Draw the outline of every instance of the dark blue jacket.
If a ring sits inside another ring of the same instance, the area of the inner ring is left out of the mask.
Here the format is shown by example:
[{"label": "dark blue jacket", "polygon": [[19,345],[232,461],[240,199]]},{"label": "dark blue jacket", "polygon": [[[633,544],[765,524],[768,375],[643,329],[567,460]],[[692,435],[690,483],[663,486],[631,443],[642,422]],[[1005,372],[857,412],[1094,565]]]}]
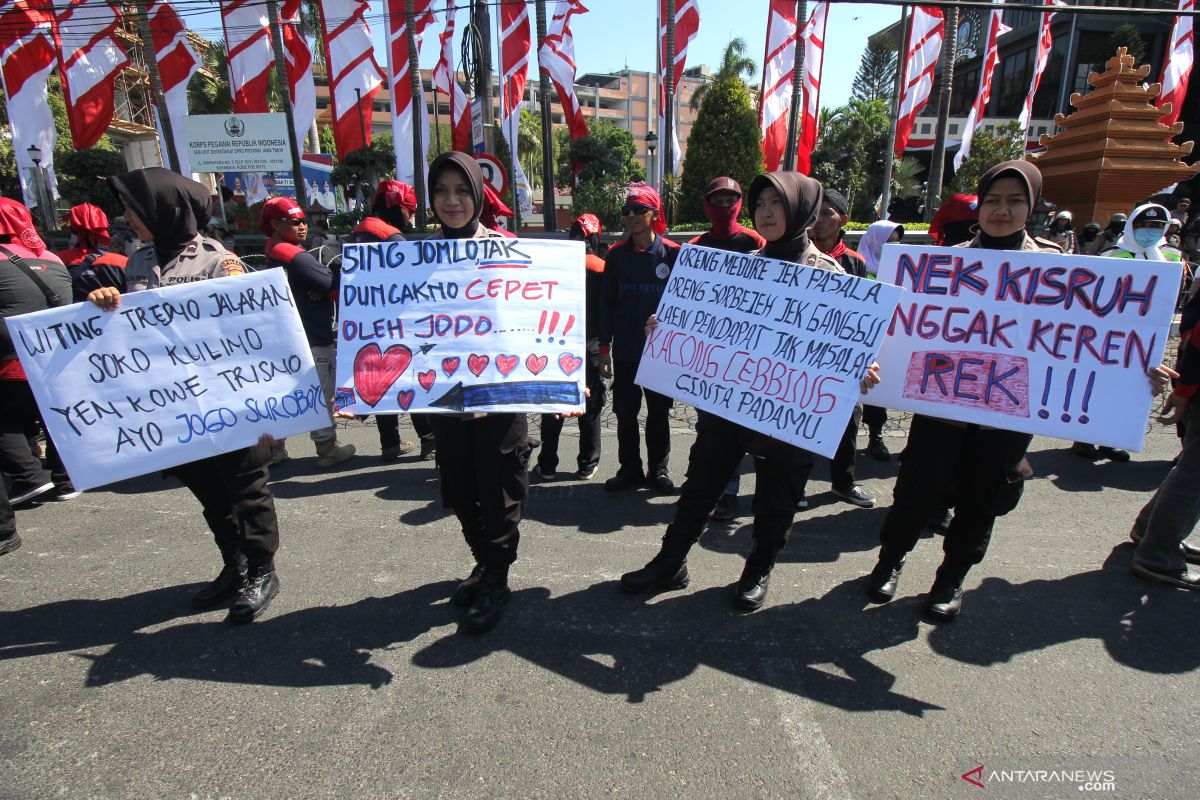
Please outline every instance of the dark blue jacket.
[{"label": "dark blue jacket", "polygon": [[644,327],[648,317],[655,312],[680,249],[678,245],[660,236],[656,236],[652,244],[644,251],[635,250],[630,239],[626,238],[613,245],[608,252],[603,276],[598,333],[601,346],[611,345],[612,358],[616,362],[639,362],[645,343]]}]

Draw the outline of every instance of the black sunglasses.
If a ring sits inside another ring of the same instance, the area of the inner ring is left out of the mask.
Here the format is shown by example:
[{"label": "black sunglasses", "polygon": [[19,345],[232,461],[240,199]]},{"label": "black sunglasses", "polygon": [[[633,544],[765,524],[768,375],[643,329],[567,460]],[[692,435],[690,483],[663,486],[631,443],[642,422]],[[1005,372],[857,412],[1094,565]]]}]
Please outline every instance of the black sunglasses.
[{"label": "black sunglasses", "polygon": [[298,219],[289,219],[283,220],[293,226],[297,227],[303,225],[307,225],[308,221],[303,218]]},{"label": "black sunglasses", "polygon": [[640,215],[654,210],[653,207],[639,204],[627,204],[622,209],[622,215]]}]

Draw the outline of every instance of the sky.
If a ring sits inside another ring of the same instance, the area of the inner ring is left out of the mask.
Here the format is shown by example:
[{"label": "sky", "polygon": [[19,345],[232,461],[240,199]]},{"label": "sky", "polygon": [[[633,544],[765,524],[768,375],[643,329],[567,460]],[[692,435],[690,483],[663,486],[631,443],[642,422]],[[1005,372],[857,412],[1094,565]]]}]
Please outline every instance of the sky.
[{"label": "sky", "polygon": [[[628,65],[631,69],[652,71],[656,68],[656,0],[581,0],[590,12],[572,19],[579,74],[617,71]],[[829,15],[821,106],[832,107],[845,104],[868,36],[900,19],[899,7],[852,3],[833,3]],[[760,81],[769,0],[697,0],[701,21],[699,31],[687,54],[688,67],[704,64],[715,70],[729,41],[739,36],[746,41],[747,53],[760,69],[750,81],[756,87]],[[208,10],[185,17],[185,23],[207,39],[223,39],[219,14]],[[375,38],[377,61],[386,66],[386,55],[383,43],[385,2],[372,0],[368,20]],[[437,35],[442,27],[437,23],[427,31],[420,61],[423,68],[433,68],[438,58]],[[454,51],[457,55],[468,12],[460,9]],[[196,8],[197,0],[183,0],[178,6]],[[553,12],[554,0],[547,0],[547,15]],[[815,3],[809,2],[810,13]]]}]

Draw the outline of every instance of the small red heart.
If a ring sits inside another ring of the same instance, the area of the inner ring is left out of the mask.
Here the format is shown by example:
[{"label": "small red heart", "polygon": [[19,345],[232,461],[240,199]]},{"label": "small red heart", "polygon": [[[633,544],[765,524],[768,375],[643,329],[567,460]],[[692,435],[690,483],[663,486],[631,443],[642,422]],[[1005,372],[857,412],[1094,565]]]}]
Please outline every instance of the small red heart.
[{"label": "small red heart", "polygon": [[373,408],[384,397],[389,389],[408,367],[412,358],[411,350],[405,345],[399,344],[391,346],[382,353],[378,344],[372,343],[360,349],[354,359],[354,381],[360,398]]},{"label": "small red heart", "polygon": [[447,377],[452,377],[459,367],[460,365],[460,357],[447,357],[442,360],[442,368]]},{"label": "small red heart", "polygon": [[525,363],[527,368],[532,374],[537,375],[547,366],[548,360],[548,356],[537,356],[531,353],[527,358]]},{"label": "small red heart", "polygon": [[425,372],[418,373],[418,382],[424,390],[429,391],[435,382],[436,374],[435,370],[429,370]]},{"label": "small red heart", "polygon": [[410,389],[408,390],[402,390],[398,392],[397,399],[398,404],[402,409],[406,411],[410,408],[415,396],[415,391]]},{"label": "small red heart", "polygon": [[478,378],[486,368],[490,361],[490,356],[471,354],[468,358],[468,369]]},{"label": "small red heart", "polygon": [[569,353],[562,353],[558,360],[559,365],[565,375],[570,375],[582,366],[583,360]]},{"label": "small red heart", "polygon": [[498,355],[495,360],[497,369],[503,376],[507,377],[516,367],[520,362],[519,356],[514,355]]}]

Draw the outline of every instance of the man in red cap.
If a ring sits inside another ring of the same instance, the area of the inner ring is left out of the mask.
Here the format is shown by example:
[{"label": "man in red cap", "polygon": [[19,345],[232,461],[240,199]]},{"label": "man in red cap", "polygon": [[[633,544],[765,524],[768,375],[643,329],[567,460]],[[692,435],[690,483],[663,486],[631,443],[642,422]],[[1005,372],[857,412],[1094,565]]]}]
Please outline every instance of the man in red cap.
[{"label": "man in red cap", "polygon": [[92,290],[105,286],[115,287],[124,294],[126,290],[125,268],[128,260],[125,255],[107,251],[110,243],[109,221],[103,210],[91,203],[84,203],[71,208],[69,216],[69,225],[76,238],[77,246],[58,252],[59,256],[71,275],[73,302],[82,302]]},{"label": "man in red cap", "polygon": [[742,207],[743,194],[741,185],[731,177],[723,176],[710,181],[705,191],[703,209],[711,224],[710,229],[690,240],[689,244],[732,252],[747,253],[762,247],[767,243],[756,231],[742,226],[738,221]]},{"label": "man in red cap", "polygon": [[[353,444],[338,445],[332,414],[336,375],[336,307],[334,299],[338,285],[338,275],[301,246],[307,235],[307,221],[302,208],[292,198],[279,196],[269,199],[262,209],[261,231],[269,237],[266,248],[267,268],[280,267],[285,271],[312,353],[330,417],[330,425],[309,434],[316,448],[318,468],[327,468],[348,460],[356,453]],[[281,443],[278,461],[287,459],[286,451]]]},{"label": "man in red cap", "polygon": [[937,211],[931,221],[929,232],[938,246],[954,246],[971,240],[975,235],[975,228],[978,218],[978,196],[971,194],[956,194],[949,197]]},{"label": "man in red cap", "polygon": [[[619,472],[604,485],[610,492],[641,486],[649,476],[658,492],[669,493],[675,489],[667,470],[670,449],[669,414],[672,404],[671,398],[639,387],[634,382],[645,341],[644,327],[648,318],[655,312],[679,251],[679,246],[665,238],[666,226],[658,193],[647,185],[630,190],[622,211],[622,220],[628,235],[609,249],[603,279],[598,332],[602,375],[613,378],[613,408],[617,417]],[[639,417],[644,393],[647,406],[645,429],[648,469],[644,472],[639,443]]]},{"label": "man in red cap", "polygon": [[[411,219],[417,208],[417,200],[413,187],[397,180],[385,180],[380,182],[372,202],[371,215],[363,219],[346,239],[346,243],[362,243],[396,241],[403,241],[405,237],[403,232],[412,229]],[[376,420],[383,460],[392,460],[413,450],[413,444],[401,440],[399,430],[399,416],[392,414],[377,415]],[[432,428],[424,415],[412,414],[410,418],[421,443],[420,459],[428,461],[435,459],[436,445]]]}]

